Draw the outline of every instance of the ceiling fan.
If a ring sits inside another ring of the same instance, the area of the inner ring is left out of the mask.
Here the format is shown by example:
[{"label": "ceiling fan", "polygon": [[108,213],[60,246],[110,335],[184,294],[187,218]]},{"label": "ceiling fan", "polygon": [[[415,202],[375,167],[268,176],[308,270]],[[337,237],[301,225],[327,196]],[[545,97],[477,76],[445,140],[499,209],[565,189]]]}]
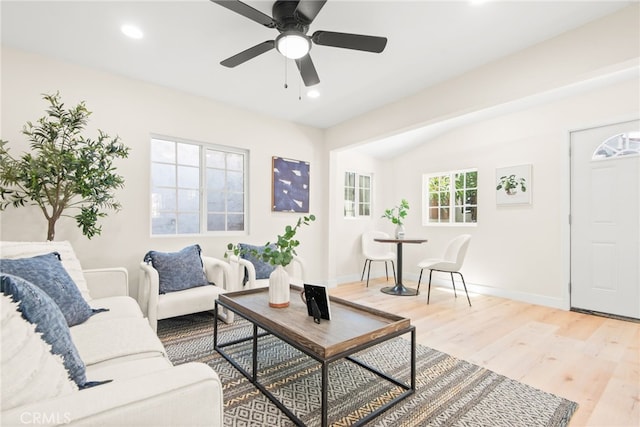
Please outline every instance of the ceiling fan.
[{"label": "ceiling fan", "polygon": [[280,34],[273,40],[268,40],[247,49],[222,61],[221,65],[232,68],[275,48],[286,57],[295,60],[305,86],[313,86],[320,82],[316,69],[309,54],[312,44],[379,53],[383,51],[387,42],[387,38],[373,36],[327,31],[316,31],[310,36],[306,35],[310,25],[323,7],[327,0],[279,0],[273,4],[271,17],[240,1],[234,0],[210,0],[213,2],[269,28],[276,28]]}]

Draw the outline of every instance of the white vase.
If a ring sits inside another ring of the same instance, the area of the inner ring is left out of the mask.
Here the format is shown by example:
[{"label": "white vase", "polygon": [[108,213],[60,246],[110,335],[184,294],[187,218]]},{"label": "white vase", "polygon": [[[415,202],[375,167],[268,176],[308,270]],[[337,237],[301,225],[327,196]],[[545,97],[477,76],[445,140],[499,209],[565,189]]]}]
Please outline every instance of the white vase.
[{"label": "white vase", "polygon": [[398,224],[396,228],[395,235],[397,239],[403,239],[405,236],[405,230],[403,225]]},{"label": "white vase", "polygon": [[269,307],[282,308],[289,306],[290,296],[290,291],[289,276],[286,270],[279,264],[269,276]]}]

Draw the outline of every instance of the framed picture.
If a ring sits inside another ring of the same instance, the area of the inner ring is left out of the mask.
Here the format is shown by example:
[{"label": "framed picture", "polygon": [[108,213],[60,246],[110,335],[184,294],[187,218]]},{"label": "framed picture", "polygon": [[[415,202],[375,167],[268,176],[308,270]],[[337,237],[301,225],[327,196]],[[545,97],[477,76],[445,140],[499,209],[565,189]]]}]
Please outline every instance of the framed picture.
[{"label": "framed picture", "polygon": [[309,213],[309,192],[310,166],[309,162],[289,159],[274,156],[272,159],[273,175],[272,182],[272,211]]},{"label": "framed picture", "polygon": [[496,201],[497,205],[525,204],[531,204],[532,186],[532,168],[531,164],[526,164],[517,166],[505,167],[496,169]]}]

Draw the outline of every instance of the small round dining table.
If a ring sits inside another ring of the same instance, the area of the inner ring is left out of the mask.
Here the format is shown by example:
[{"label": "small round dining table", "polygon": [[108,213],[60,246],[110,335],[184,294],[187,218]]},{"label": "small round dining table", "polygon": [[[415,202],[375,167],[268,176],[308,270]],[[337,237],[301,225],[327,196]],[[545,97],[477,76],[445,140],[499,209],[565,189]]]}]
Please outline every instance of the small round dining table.
[{"label": "small round dining table", "polygon": [[428,241],[425,239],[402,238],[375,238],[374,241],[382,243],[395,243],[397,246],[397,280],[395,286],[383,287],[380,291],[386,294],[400,296],[413,296],[418,295],[418,291],[413,288],[408,288],[403,285],[402,280],[402,245],[406,243],[411,244],[421,244]]}]

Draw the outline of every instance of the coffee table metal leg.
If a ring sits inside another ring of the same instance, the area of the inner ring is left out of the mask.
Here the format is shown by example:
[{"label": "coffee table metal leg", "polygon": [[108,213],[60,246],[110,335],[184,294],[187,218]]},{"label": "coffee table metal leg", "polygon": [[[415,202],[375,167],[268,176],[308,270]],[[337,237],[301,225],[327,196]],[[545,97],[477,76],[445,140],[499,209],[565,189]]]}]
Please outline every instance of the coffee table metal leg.
[{"label": "coffee table metal leg", "polygon": [[328,424],[328,362],[322,362],[322,368],[321,391],[322,395],[321,398],[321,426],[326,427]]},{"label": "coffee table metal leg", "polygon": [[252,375],[254,384],[257,380],[257,372],[258,368],[257,364],[258,342],[258,336],[257,332],[258,328],[256,324],[253,324],[253,348],[252,355],[253,371]]},{"label": "coffee table metal leg", "polygon": [[214,305],[214,335],[213,339],[214,343],[214,349],[218,348],[217,347],[218,329],[218,304],[217,299]]},{"label": "coffee table metal leg", "polygon": [[416,388],[416,350],[416,330],[414,327],[411,332],[411,376],[410,380],[411,384],[411,390],[415,392]]}]

